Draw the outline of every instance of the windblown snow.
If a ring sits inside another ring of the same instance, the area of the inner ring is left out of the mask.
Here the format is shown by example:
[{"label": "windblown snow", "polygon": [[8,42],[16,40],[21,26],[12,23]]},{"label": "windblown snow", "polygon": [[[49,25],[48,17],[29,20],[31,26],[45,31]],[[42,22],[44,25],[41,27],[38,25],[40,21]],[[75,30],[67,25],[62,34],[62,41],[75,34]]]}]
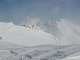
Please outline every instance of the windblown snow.
[{"label": "windblown snow", "polygon": [[74,24],[69,21],[62,19],[61,20],[56,22],[56,26],[55,27],[51,27],[54,28],[56,27],[56,30],[53,29],[53,34],[52,32],[51,34],[52,31],[49,31],[48,29],[48,33],[44,31],[46,30],[42,29],[38,26],[34,25],[35,26],[30,25],[25,27],[21,26],[17,26],[12,23],[2,23],[1,21],[0,26],[0,60],[79,60],[80,58],[80,30],[79,32],[80,28],[78,25]]}]

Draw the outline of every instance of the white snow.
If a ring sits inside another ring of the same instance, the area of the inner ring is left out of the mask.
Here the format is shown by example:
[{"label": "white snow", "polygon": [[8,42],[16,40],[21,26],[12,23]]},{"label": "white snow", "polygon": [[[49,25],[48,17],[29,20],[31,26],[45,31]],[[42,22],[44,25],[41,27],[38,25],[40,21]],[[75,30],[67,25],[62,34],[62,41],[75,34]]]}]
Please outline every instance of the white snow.
[{"label": "white snow", "polygon": [[80,55],[78,56],[68,57],[61,60],[80,60]]},{"label": "white snow", "polygon": [[[9,23],[0,23],[0,36],[2,37],[1,41],[5,41],[10,42],[16,44],[27,46],[32,46],[39,45],[52,44],[57,44],[55,43],[56,41],[54,38],[54,36],[45,32],[44,33],[41,29],[38,33],[38,31],[27,31],[24,27],[13,25],[15,24]],[[5,27],[6,27],[6,28],[5,29]]]},{"label": "white snow", "polygon": [[[79,38],[80,34],[80,27],[74,24],[73,24],[70,22],[63,20],[59,21],[61,22],[57,22],[57,26],[56,26],[58,29],[58,33],[57,31],[56,36],[54,35],[52,35],[43,31],[44,30],[34,31],[30,29],[30,31],[27,31],[25,27],[19,26],[17,26],[12,23],[2,23],[1,21],[0,26],[0,60],[18,60],[22,59],[22,60],[26,59],[25,60],[29,59],[34,60],[80,60],[80,46],[78,45],[70,45],[73,44],[80,44],[80,36]],[[57,45],[69,45],[67,46],[55,46]],[[28,47],[30,46],[36,46],[34,47]],[[24,46],[29,46],[27,47],[22,47]],[[41,45],[39,46],[36,45]],[[7,48],[12,48],[10,49]],[[13,49],[14,48],[16,49]]]},{"label": "white snow", "polygon": [[[57,31],[55,36],[55,34],[52,35],[48,33],[43,31],[44,30],[39,29],[38,32],[35,28],[34,30],[30,29],[29,30],[31,31],[27,31],[27,28],[23,27],[24,26],[19,26],[15,25],[12,23],[2,23],[1,21],[0,26],[0,35],[3,39],[0,40],[3,41],[7,41],[13,43],[22,45],[27,46],[43,45],[49,44],[54,45],[67,45],[76,44],[80,44],[80,27],[79,26],[74,24],[71,22],[64,19],[60,19],[62,20],[56,22]],[[52,28],[54,28],[53,26]],[[53,32],[55,32],[54,30]],[[37,31],[34,31],[35,30]]]}]

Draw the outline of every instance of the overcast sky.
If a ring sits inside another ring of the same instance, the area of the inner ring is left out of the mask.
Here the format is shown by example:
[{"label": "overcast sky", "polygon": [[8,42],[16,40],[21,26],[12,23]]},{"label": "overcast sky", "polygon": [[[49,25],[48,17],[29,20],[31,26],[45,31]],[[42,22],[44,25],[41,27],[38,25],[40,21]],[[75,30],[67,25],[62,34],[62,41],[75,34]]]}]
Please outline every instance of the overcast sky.
[{"label": "overcast sky", "polygon": [[[25,22],[23,21],[26,20],[27,15],[28,16],[33,16],[42,20],[45,22],[49,20],[58,20],[62,18],[68,19],[72,21],[80,22],[79,18],[80,20],[80,0],[0,0],[0,21],[7,22],[12,22],[16,24],[20,24]],[[5,17],[8,17],[12,19],[8,19]],[[4,18],[1,18],[2,17]]]}]

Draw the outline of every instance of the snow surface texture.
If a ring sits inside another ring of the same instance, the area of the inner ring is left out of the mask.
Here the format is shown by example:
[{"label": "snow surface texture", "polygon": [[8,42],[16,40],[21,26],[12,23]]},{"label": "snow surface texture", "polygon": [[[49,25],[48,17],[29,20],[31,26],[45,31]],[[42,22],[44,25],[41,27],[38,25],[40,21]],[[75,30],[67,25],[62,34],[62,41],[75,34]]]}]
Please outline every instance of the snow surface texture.
[{"label": "snow surface texture", "polygon": [[4,50],[0,50],[0,60],[79,60],[80,56],[80,45],[74,45],[70,46],[72,45],[66,46],[60,46],[46,45],[41,45],[43,46],[39,45],[41,46],[30,47],[26,47],[16,48],[9,48]]},{"label": "snow surface texture", "polygon": [[37,27],[32,28],[32,26],[30,25],[26,27],[18,26],[17,26],[12,23],[0,23],[0,40],[4,41],[8,41],[9,42],[18,44],[27,46],[31,46],[35,45],[33,46],[38,45],[48,44],[59,45],[67,45],[76,44],[80,44],[80,27],[79,26],[74,24],[69,21],[62,19],[59,21],[57,21],[55,26],[50,28],[53,28],[51,32],[51,30],[48,30],[49,33],[44,32],[44,30],[43,30],[36,26]]},{"label": "snow surface texture", "polygon": [[[40,28],[38,29],[36,25],[36,28],[32,28],[31,24],[30,27],[26,28],[28,27],[24,28],[26,27],[17,26],[12,23],[2,23],[1,21],[0,26],[0,60],[79,60],[80,58],[80,40],[79,42],[80,38],[80,30],[79,32],[80,27],[70,22],[66,21],[62,19],[61,21],[57,21],[56,24],[56,26],[54,27],[52,28],[55,28],[56,27],[57,31],[56,29],[52,34],[44,32],[45,31],[40,29]],[[50,30],[49,32],[51,32]]]}]

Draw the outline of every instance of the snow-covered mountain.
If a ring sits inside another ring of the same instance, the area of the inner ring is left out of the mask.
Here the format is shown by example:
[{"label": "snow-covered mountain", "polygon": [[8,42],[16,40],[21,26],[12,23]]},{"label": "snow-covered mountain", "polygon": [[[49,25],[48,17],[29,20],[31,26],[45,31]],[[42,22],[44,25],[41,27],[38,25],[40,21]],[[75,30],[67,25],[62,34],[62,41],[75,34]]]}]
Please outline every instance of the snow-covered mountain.
[{"label": "snow-covered mountain", "polygon": [[25,27],[21,26],[17,26],[12,23],[2,23],[1,21],[0,26],[0,60],[79,60],[80,58],[80,40],[79,42],[80,30],[79,32],[80,27],[79,26],[72,23],[68,21],[62,19],[61,21],[57,21],[56,24],[56,25],[57,26],[51,28],[54,28],[56,27],[56,30],[53,29],[53,34],[52,32],[51,34],[52,31],[47,30],[49,31],[47,32],[49,33],[45,32],[45,30],[39,28],[38,26],[38,29],[36,25],[34,29],[32,26],[32,25],[27,26]]},{"label": "snow-covered mountain", "polygon": [[53,28],[51,32],[51,30],[48,30],[48,32],[49,33],[45,32],[45,30],[40,28],[40,27],[35,24],[36,25],[21,26],[17,26],[12,23],[2,23],[1,21],[0,26],[0,36],[2,37],[1,41],[6,41],[17,44],[28,46],[43,45],[47,44],[56,45],[67,45],[76,44],[80,44],[80,30],[79,32],[80,28],[78,25],[76,25],[69,21],[62,19],[60,21],[56,21],[56,23],[54,27],[50,27]]},{"label": "snow-covered mountain", "polygon": [[41,45],[48,44],[57,44],[55,42],[57,41],[55,40],[54,36],[39,29],[37,32],[37,29],[31,29],[27,30],[27,27],[25,27],[17,26],[11,23],[0,23],[0,36],[2,37],[1,41],[5,41],[10,42],[16,44],[27,46]]}]

